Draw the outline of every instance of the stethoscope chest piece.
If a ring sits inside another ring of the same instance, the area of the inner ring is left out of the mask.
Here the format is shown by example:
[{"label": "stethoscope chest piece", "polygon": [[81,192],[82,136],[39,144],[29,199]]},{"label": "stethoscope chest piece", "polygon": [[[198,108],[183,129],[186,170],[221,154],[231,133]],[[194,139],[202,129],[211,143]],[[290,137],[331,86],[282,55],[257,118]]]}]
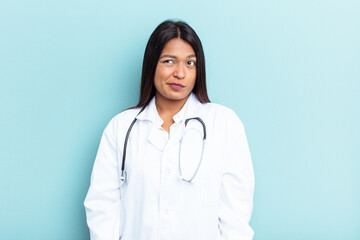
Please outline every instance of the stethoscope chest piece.
[{"label": "stethoscope chest piece", "polygon": [[120,181],[120,186],[124,186],[123,185],[125,182],[127,178],[127,174],[126,171],[122,170],[121,172]]}]

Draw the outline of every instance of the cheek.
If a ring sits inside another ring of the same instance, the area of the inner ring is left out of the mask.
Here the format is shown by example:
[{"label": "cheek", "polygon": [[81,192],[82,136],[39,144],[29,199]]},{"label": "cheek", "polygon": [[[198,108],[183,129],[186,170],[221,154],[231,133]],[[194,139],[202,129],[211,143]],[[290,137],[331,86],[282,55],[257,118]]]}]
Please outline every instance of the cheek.
[{"label": "cheek", "polygon": [[158,84],[159,80],[158,71],[156,71],[154,77],[154,82],[155,88]]},{"label": "cheek", "polygon": [[156,82],[160,83],[168,78],[171,74],[171,73],[170,69],[165,68],[160,66],[159,65],[156,69],[154,77],[154,82]]},{"label": "cheek", "polygon": [[157,67],[154,75],[154,84],[157,89],[161,81],[161,77],[162,78],[160,73],[161,71],[160,72],[159,67]]},{"label": "cheek", "polygon": [[196,81],[196,71],[192,73],[191,77],[192,81],[192,85],[194,86]]}]

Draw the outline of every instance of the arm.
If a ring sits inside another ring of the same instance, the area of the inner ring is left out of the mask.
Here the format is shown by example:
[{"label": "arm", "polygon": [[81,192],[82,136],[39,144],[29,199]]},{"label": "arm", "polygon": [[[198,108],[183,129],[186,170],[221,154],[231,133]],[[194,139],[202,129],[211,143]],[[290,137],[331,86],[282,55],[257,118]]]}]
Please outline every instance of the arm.
[{"label": "arm", "polygon": [[252,163],[249,149],[243,125],[238,117],[234,116],[232,121],[227,125],[231,127],[228,132],[229,133],[227,137],[230,139],[228,152],[224,154],[226,163],[226,168],[223,175],[220,193],[219,229],[220,230],[221,240],[251,240],[253,237],[253,231],[249,224],[252,212],[253,204],[254,182],[254,176]]},{"label": "arm", "polygon": [[103,134],[92,171],[90,187],[87,194],[84,204],[86,212],[87,222],[90,232],[91,240],[119,240],[120,210],[120,189],[118,171],[116,144],[116,140],[114,136],[114,125],[113,121],[110,121]]}]

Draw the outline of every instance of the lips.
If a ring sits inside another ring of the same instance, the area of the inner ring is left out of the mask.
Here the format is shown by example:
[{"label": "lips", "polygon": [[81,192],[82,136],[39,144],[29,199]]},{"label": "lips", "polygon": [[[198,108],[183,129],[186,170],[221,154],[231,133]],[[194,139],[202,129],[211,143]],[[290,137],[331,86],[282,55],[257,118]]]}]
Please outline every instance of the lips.
[{"label": "lips", "polygon": [[168,84],[172,89],[179,90],[185,87],[185,86],[179,83],[170,83]]}]

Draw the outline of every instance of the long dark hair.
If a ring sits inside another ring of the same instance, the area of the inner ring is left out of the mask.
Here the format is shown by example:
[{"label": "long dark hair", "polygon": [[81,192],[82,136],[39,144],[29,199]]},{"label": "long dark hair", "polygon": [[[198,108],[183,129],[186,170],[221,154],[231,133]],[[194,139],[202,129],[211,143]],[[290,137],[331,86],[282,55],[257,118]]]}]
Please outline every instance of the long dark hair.
[{"label": "long dark hair", "polygon": [[173,38],[179,38],[189,43],[194,50],[196,57],[196,80],[195,85],[192,91],[196,96],[200,102],[205,103],[210,101],[207,94],[206,84],[205,61],[204,53],[200,39],[196,33],[187,23],[180,21],[166,20],[159,25],[150,36],[146,47],[143,61],[141,81],[140,94],[139,101],[135,108],[143,108],[147,106],[156,93],[154,82],[154,78],[155,72],[160,55],[166,43]]}]

